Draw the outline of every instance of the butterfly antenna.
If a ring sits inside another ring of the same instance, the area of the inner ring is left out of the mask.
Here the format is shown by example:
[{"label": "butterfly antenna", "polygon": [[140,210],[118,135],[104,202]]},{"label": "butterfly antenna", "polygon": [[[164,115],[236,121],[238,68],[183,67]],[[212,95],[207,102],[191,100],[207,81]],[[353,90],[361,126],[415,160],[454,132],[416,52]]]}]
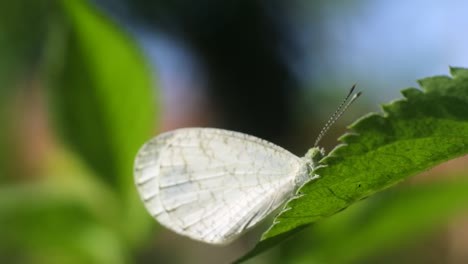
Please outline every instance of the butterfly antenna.
[{"label": "butterfly antenna", "polygon": [[320,132],[314,144],[314,147],[317,147],[319,142],[330,128],[342,115],[347,109],[362,93],[363,92],[358,92],[354,94],[353,93],[355,89],[356,85],[355,83],[351,88],[349,92],[342,102],[340,104],[336,110],[328,120]]}]

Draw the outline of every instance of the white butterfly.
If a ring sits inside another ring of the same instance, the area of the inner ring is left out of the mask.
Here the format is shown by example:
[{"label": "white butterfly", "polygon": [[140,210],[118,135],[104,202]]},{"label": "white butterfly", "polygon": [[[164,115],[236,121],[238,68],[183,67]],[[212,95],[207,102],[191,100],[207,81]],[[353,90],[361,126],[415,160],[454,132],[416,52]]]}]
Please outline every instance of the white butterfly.
[{"label": "white butterfly", "polygon": [[[141,198],[150,214],[161,224],[175,232],[193,239],[213,244],[227,244],[256,224],[295,195],[297,189],[315,176],[309,175],[324,154],[323,150],[316,147],[310,149],[302,159],[282,148],[256,137],[237,132],[211,128],[186,128],[176,130],[159,135],[148,142],[141,148],[136,157],[134,171],[136,185]],[[341,109],[348,98],[343,102],[319,135],[316,145],[328,128],[361,93],[357,93],[341,111]]]}]

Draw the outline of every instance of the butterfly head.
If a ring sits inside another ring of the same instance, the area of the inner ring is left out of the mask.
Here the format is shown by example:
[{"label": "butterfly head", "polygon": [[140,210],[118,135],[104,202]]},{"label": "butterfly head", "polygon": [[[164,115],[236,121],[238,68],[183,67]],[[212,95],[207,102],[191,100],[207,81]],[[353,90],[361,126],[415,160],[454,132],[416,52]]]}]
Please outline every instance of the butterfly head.
[{"label": "butterfly head", "polygon": [[304,158],[308,166],[309,170],[313,170],[317,165],[320,160],[325,156],[325,152],[323,148],[316,147],[312,147],[314,148],[309,149]]},{"label": "butterfly head", "polygon": [[318,175],[311,174],[317,167],[320,160],[325,156],[325,152],[323,148],[315,147],[312,148],[308,150],[308,151],[303,158],[304,164],[302,168],[302,172],[298,175],[302,175],[298,177],[296,177],[295,183],[297,187],[299,187],[310,180],[318,178]]}]

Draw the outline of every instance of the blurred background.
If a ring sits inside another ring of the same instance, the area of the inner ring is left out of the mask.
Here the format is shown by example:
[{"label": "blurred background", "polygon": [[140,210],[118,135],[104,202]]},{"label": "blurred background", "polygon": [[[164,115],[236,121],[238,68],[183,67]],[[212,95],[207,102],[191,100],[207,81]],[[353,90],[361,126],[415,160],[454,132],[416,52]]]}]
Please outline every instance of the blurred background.
[{"label": "blurred background", "polygon": [[[320,129],[354,83],[365,93],[324,138],[321,145],[329,152],[353,120],[372,111],[379,111],[378,105],[401,97],[398,90],[417,85],[416,79],[448,73],[448,66],[468,67],[467,0],[436,1],[301,1],[262,1],[240,0],[236,1],[96,0],[92,1],[36,0],[0,1],[0,263],[226,263],[239,257],[255,244],[261,229],[227,247],[210,247],[176,235],[160,227],[144,210],[134,187],[132,169],[135,154],[143,143],[159,133],[180,127],[197,126],[219,127],[244,132],[269,140],[301,156],[311,147]],[[441,165],[396,187],[365,200],[309,228],[287,242],[249,261],[257,263],[468,263],[468,217],[465,204],[460,202],[461,190],[456,185],[468,172],[467,160],[462,158]]]}]

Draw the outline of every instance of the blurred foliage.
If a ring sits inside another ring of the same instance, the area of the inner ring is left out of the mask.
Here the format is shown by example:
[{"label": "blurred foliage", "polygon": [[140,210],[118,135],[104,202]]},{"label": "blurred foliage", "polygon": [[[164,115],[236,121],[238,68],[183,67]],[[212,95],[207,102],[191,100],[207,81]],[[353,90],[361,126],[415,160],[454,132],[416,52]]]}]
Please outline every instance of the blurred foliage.
[{"label": "blurred foliage", "polygon": [[4,1],[0,1],[0,109],[0,127],[4,132],[0,138],[0,180],[5,180],[11,176],[10,170],[12,166],[10,161],[12,150],[13,135],[11,130],[13,121],[11,115],[11,110],[13,106],[14,95],[14,91],[21,88],[21,81],[23,76],[31,73],[38,58],[42,45],[42,37],[45,32],[45,23],[36,21],[44,21],[45,9],[46,1],[15,1],[14,2]]},{"label": "blurred foliage", "polygon": [[134,159],[134,154],[147,138],[153,126],[154,120],[154,112],[151,106],[155,98],[151,90],[151,80],[149,76],[149,70],[143,62],[141,55],[134,52],[135,47],[127,37],[122,34],[106,20],[97,14],[90,12],[78,1],[62,1],[71,26],[70,38],[67,42],[66,55],[64,61],[62,78],[54,85],[54,89],[51,94],[56,97],[54,113],[59,114],[58,123],[67,140],[106,181],[121,191],[128,192],[129,187],[133,182],[132,178],[127,176],[132,173],[132,163],[127,162]]},{"label": "blurred foliage", "polygon": [[121,216],[130,237],[139,232],[138,228],[145,230],[144,223],[132,224],[140,221],[145,216],[133,184],[132,172],[134,156],[140,146],[150,137],[154,122],[154,96],[151,89],[151,81],[149,71],[140,54],[135,52],[135,47],[131,41],[99,14],[88,11],[86,6],[79,2],[62,1],[69,19],[71,30],[61,77],[58,82],[54,83],[52,94],[59,128],[68,142],[98,174],[124,198],[123,202],[127,211]]},{"label": "blurred foliage", "polygon": [[[7,175],[13,179],[0,185],[0,263],[128,263],[134,247],[148,235],[151,222],[136,194],[132,176],[133,158],[138,149],[153,133],[156,116],[155,103],[158,99],[153,91],[153,80],[147,65],[134,42],[113,23],[85,1],[2,1],[0,46],[1,54],[0,70],[1,92],[2,101],[10,103],[1,110],[1,116],[7,132],[1,143],[2,176]],[[41,162],[40,170],[31,171],[35,179],[21,180],[22,174],[19,155],[13,155],[15,144],[21,144],[22,126],[26,105],[20,100],[34,94],[47,89],[46,107],[62,140],[49,142],[43,157],[33,157]],[[13,114],[15,108],[21,111]]]},{"label": "blurred foliage", "polygon": [[0,243],[0,261],[7,263],[124,263],[129,253],[118,233],[119,204],[111,190],[101,183],[97,182],[91,171],[87,170],[84,165],[78,162],[78,158],[66,153],[57,152],[48,158],[48,167],[46,177],[38,182],[16,184],[2,187],[0,193],[0,232],[2,236]]}]

